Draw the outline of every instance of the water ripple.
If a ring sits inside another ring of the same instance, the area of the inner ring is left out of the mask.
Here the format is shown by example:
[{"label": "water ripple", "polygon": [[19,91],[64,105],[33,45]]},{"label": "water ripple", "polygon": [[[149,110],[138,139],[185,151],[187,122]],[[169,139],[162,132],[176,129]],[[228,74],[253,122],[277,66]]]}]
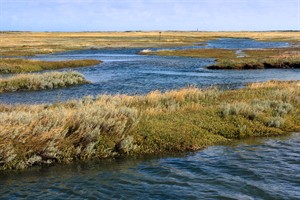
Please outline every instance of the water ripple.
[{"label": "water ripple", "polygon": [[[249,82],[264,81],[272,79],[285,80],[300,80],[300,69],[281,69],[255,70],[247,70],[247,74],[242,70],[207,70],[205,67],[214,63],[214,59],[187,58],[179,57],[144,56],[135,54],[143,49],[137,48],[126,49],[124,48],[117,49],[108,48],[104,49],[72,51],[56,54],[35,56],[30,58],[45,60],[62,60],[85,59],[92,59],[103,60],[104,62],[95,66],[80,68],[75,69],[83,74],[92,84],[83,85],[45,91],[25,92],[17,92],[0,94],[0,103],[39,103],[64,101],[70,99],[74,99],[89,95],[95,95],[107,93],[112,94],[144,94],[154,90],[159,90],[163,91],[172,89],[176,89],[193,85],[200,87],[207,87],[213,85],[220,85],[231,88],[238,88]],[[246,39],[221,39],[209,41],[207,46],[199,46],[177,47],[172,49],[211,48],[243,49],[248,48],[266,48],[283,47],[289,44],[281,42],[262,42]],[[71,69],[63,69],[62,71]]]},{"label": "water ripple", "polygon": [[243,199],[300,199],[300,133],[286,137],[262,139],[241,142],[231,146],[218,146],[210,147],[202,151],[181,156],[170,157],[135,159],[128,159],[97,161],[86,163],[78,163],[65,166],[57,166],[31,169],[23,172],[0,173],[0,199],[34,198],[38,197],[42,199],[136,199]]}]

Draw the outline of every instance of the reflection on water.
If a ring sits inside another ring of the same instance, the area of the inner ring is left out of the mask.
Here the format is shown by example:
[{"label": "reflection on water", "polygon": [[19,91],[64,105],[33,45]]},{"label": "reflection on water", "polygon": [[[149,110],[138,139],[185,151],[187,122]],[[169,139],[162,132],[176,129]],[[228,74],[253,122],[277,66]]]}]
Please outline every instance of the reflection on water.
[{"label": "reflection on water", "polygon": [[248,140],[229,146],[216,146],[207,148],[202,151],[183,155],[137,159],[104,160],[85,163],[79,163],[63,166],[57,166],[31,169],[23,172],[0,174],[0,196],[4,199],[27,198],[33,198],[37,196],[42,199],[63,199],[68,198],[73,199],[90,198],[113,199],[139,199],[143,198],[150,199],[214,199],[218,198],[229,199],[300,199],[300,133],[281,138],[276,138]]},{"label": "reflection on water", "polygon": [[[186,58],[180,57],[170,57],[148,56],[136,55],[143,49],[135,48],[128,49],[122,48],[120,49],[110,49],[88,50],[73,51],[50,55],[43,55],[32,57],[37,59],[46,60],[90,59],[104,60],[104,63],[94,66],[75,69],[86,76],[86,78],[93,83],[91,84],[76,86],[66,88],[43,91],[27,92],[20,92],[0,94],[0,102],[13,103],[34,103],[63,101],[68,99],[79,98],[88,95],[96,95],[105,93],[114,94],[120,93],[125,94],[144,94],[154,90],[159,90],[163,91],[185,87],[192,85],[200,87],[205,87],[213,85],[221,85],[226,88],[233,88],[240,87],[249,82],[264,81],[272,79],[289,80],[300,80],[300,69],[284,69],[250,70],[245,71],[237,70],[209,70],[204,67],[214,63],[213,59]],[[203,48],[225,48],[234,49],[257,48],[282,47],[288,45],[287,43],[277,42],[259,42],[247,39],[220,39],[208,42],[207,46],[200,46],[178,47],[172,49]]]}]

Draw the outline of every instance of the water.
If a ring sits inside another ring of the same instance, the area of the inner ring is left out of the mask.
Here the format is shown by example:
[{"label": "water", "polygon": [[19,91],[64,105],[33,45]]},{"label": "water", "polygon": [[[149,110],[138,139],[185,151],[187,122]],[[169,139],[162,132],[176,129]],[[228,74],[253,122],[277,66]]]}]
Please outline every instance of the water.
[{"label": "water", "polygon": [[242,141],[230,146],[218,146],[210,147],[198,152],[174,156],[137,159],[126,159],[97,161],[86,163],[78,163],[69,165],[38,168],[31,169],[23,172],[0,174],[0,195],[1,199],[33,198],[46,199],[130,199],[300,199],[300,133],[296,133],[286,137],[249,140]]},{"label": "water", "polygon": [[[209,70],[204,67],[214,63],[213,59],[186,58],[180,57],[170,57],[148,56],[136,55],[143,49],[137,48],[128,49],[122,48],[120,49],[110,49],[88,50],[73,51],[57,54],[36,56],[31,58],[46,60],[94,59],[102,60],[104,63],[94,66],[75,69],[86,77],[93,84],[89,84],[58,89],[32,92],[22,92],[6,93],[0,94],[0,102],[11,103],[33,103],[54,102],[83,97],[88,95],[111,94],[144,94],[154,90],[159,90],[163,91],[185,87],[192,85],[200,87],[205,87],[213,85],[219,85],[226,88],[235,88],[240,87],[249,82],[264,81],[272,79],[285,80],[300,80],[300,69],[284,69],[250,70],[245,71],[237,70]],[[223,48],[241,50],[248,48],[259,48],[286,47],[289,43],[279,42],[259,42],[254,40],[244,39],[221,39],[209,41],[206,46],[193,46],[170,48],[174,49],[205,48]]]},{"label": "water", "polygon": [[[133,158],[93,161],[86,163],[75,163],[67,165],[57,165],[49,167],[36,167],[20,172],[0,172],[0,199],[18,199],[22,198],[31,199],[35,198],[44,199],[185,199],[300,199],[300,133],[296,133],[286,137],[249,140],[238,142],[230,146],[216,146],[207,148],[202,151],[187,154],[137,158]],[[165,90],[194,85],[202,87],[218,84],[224,87],[240,87],[248,82],[276,79],[285,80],[300,80],[299,69],[228,71],[215,71],[204,69],[208,65],[213,63],[213,59],[204,59],[169,57],[145,56],[135,55],[142,49],[104,49],[102,50],[87,50],[66,52],[61,54],[37,56],[35,58],[46,60],[84,59],[97,59],[105,61],[100,65],[78,69],[93,84],[46,91],[8,93],[0,95],[0,102],[17,103],[32,103],[60,101],[72,98],[79,98],[86,95],[94,95],[106,93],[117,93],[142,94],[155,89]],[[208,42],[207,46],[180,47],[181,49],[188,48],[223,48],[236,49],[239,55],[244,48],[265,48],[286,46],[286,43],[271,43],[257,42],[252,40],[222,39]]]}]

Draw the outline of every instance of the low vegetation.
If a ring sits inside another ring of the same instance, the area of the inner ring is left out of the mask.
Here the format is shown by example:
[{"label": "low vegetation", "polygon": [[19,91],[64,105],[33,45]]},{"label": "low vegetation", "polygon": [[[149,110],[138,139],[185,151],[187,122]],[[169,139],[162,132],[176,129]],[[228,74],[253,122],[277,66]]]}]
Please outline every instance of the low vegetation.
[{"label": "low vegetation", "polygon": [[236,58],[236,54],[234,50],[224,49],[197,49],[177,50],[171,50],[165,49],[167,50],[161,49],[163,50],[151,51],[141,51],[140,54],[149,55],[169,56],[180,56],[187,57],[204,58],[208,58],[227,59],[231,59]]},{"label": "low vegetation", "polygon": [[0,170],[15,169],[21,169],[36,165],[56,163],[63,163],[94,158],[103,158],[130,155],[176,151],[191,151],[198,150],[211,145],[226,143],[236,139],[255,136],[259,137],[284,134],[288,132],[300,130],[300,82],[269,81],[264,83],[254,83],[242,89],[235,90],[221,91],[216,88],[203,89],[193,88],[187,88],[163,93],[155,91],[143,96],[136,96],[118,95],[114,96],[106,95],[95,97],[88,96],[80,100],[74,100],[63,103],[35,105],[0,105]]},{"label": "low vegetation", "polygon": [[31,60],[15,58],[3,58],[1,59],[0,60],[0,74],[15,73],[19,73],[32,72],[44,70],[54,70],[64,68],[74,68],[88,66],[96,65],[100,63],[101,63],[101,61],[95,60],[79,60],[57,61],[51,61]]},{"label": "low vegetation", "polygon": [[19,74],[12,77],[4,78],[0,78],[0,93],[3,92],[11,92],[23,90],[37,90],[50,89],[69,86],[87,83],[83,75],[77,72],[71,72],[50,72],[38,74]]},{"label": "low vegetation", "polygon": [[300,42],[299,32],[203,32],[199,31],[191,32],[169,31],[165,32],[150,32],[133,31],[129,32],[79,32],[75,33],[67,32],[0,32],[1,41],[0,56],[30,56],[38,54],[46,54],[71,50],[105,48],[118,47],[139,47],[143,48],[152,47],[169,47],[176,46],[193,45],[196,43],[201,43],[201,45],[209,40],[220,38],[249,38],[264,41],[284,41],[297,44]]},{"label": "low vegetation", "polygon": [[271,49],[249,50],[245,50],[244,52],[246,56],[244,57],[240,57],[225,59],[227,58],[219,59],[215,65],[207,67],[210,69],[257,69],[280,68],[300,68],[300,48],[280,48],[278,49]]},{"label": "low vegetation", "polygon": [[244,56],[237,55],[235,50],[219,49],[200,49],[178,50],[162,50],[146,52],[142,52],[142,54],[150,55],[171,56],[183,56],[187,57],[210,58],[216,58],[216,63],[207,67],[210,69],[256,69],[279,68],[300,68],[300,48],[292,47],[294,48],[284,48],[268,49],[248,50],[244,50],[243,53]]}]

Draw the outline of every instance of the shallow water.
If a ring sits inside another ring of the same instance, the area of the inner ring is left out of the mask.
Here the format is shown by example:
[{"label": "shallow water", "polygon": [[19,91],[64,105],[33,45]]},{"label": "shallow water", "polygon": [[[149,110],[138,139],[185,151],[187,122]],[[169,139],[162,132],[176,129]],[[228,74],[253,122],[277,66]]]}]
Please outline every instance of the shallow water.
[{"label": "shallow water", "polygon": [[[34,103],[63,101],[68,99],[79,98],[88,95],[96,95],[105,93],[112,94],[120,93],[124,94],[144,94],[154,90],[159,90],[163,91],[185,87],[192,85],[200,87],[205,87],[213,85],[219,85],[225,88],[235,88],[240,87],[249,82],[264,81],[272,79],[285,80],[300,80],[300,69],[284,69],[250,70],[245,71],[237,70],[209,70],[204,67],[214,63],[213,59],[186,58],[178,57],[144,56],[135,54],[143,49],[136,48],[128,49],[109,49],[89,50],[73,51],[57,54],[36,56],[31,58],[46,60],[90,59],[97,59],[105,62],[96,66],[79,68],[75,70],[83,73],[92,84],[89,84],[45,91],[25,92],[19,92],[0,94],[0,102],[13,103]],[[254,40],[244,39],[220,39],[207,42],[207,46],[194,46],[171,48],[172,49],[205,48],[222,48],[242,50],[248,48],[260,48],[283,47],[288,46],[288,43],[278,42],[258,42]]]},{"label": "shallow water", "polygon": [[[300,199],[300,133],[285,137],[249,140],[238,142],[230,146],[214,146],[195,153],[135,159],[131,158],[112,160],[106,160],[38,168],[34,167],[23,172],[0,172],[0,199],[18,199],[23,198],[30,199],[38,197],[40,199],[171,199]],[[117,93],[142,94],[156,89],[165,90],[194,85],[202,87],[218,84],[224,87],[234,88],[243,86],[246,82],[263,81],[272,79],[289,80],[300,80],[300,70],[284,69],[276,70],[218,71],[208,70],[203,67],[213,63],[213,59],[204,59],[169,57],[145,56],[135,55],[142,49],[105,49],[101,50],[87,50],[67,52],[61,54],[37,56],[33,58],[48,60],[81,59],[86,58],[104,60],[102,64],[96,66],[76,69],[85,75],[93,84],[46,91],[8,93],[0,95],[0,102],[17,103],[32,103],[61,101],[72,98],[79,98],[86,95],[94,95],[106,93]],[[247,48],[262,48],[286,46],[286,43],[262,43],[251,40],[224,39],[211,41],[205,46],[179,47],[183,48],[229,48],[239,50]]]},{"label": "shallow water", "polygon": [[42,199],[89,199],[197,199],[300,199],[300,133],[296,133],[289,136],[278,138],[259,139],[242,141],[230,146],[214,146],[195,153],[173,156],[136,159],[126,159],[97,161],[86,163],[30,169],[24,172],[0,174],[0,195],[1,199],[33,198],[38,197]]}]

